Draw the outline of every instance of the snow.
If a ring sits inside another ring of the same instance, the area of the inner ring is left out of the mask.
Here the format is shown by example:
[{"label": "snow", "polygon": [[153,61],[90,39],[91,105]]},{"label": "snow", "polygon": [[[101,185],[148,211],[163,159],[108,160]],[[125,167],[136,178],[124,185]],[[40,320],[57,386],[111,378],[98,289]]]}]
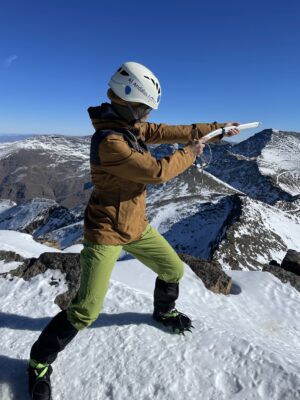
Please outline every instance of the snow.
[{"label": "snow", "polygon": [[[79,333],[53,365],[53,400],[63,399],[122,400],[126,399],[139,400],[182,400],[190,399],[213,400],[300,400],[300,311],[299,307],[300,293],[289,285],[285,285],[269,273],[237,271],[228,271],[239,294],[226,296],[214,294],[206,289],[202,283],[187,266],[180,287],[180,295],[177,306],[193,318],[194,331],[183,336],[174,335],[151,319],[155,274],[136,260],[118,261],[113,272],[110,287],[100,317],[91,327]],[[30,348],[42,329],[59,310],[53,301],[58,294],[66,290],[63,275],[57,271],[49,270],[27,282],[14,276],[11,280],[0,278],[0,300],[1,308],[0,331],[1,343],[0,368],[1,372],[0,399],[27,399],[26,367]],[[0,248],[11,246],[19,253],[36,254],[42,249],[28,235],[11,232],[0,232]],[[59,282],[58,286],[50,285],[52,277]],[[79,251],[80,247],[71,246],[70,251]]]},{"label": "snow", "polygon": [[269,129],[258,133],[244,141],[225,149],[219,146],[213,147],[213,152],[214,158],[213,163],[207,167],[208,171],[215,175],[222,180],[251,197],[261,200],[273,205],[277,202],[281,200],[291,201],[292,196],[298,196],[300,192],[300,161],[299,157],[300,143],[300,133],[278,131]]},{"label": "snow", "polygon": [[263,220],[266,231],[269,235],[272,233],[278,237],[284,244],[286,248],[274,248],[270,249],[270,255],[264,247],[262,251],[265,255],[265,263],[270,261],[270,257],[275,260],[281,261],[286,253],[286,249],[292,249],[300,251],[300,245],[299,241],[300,233],[300,224],[299,217],[291,215],[285,212],[279,211],[272,207],[257,201],[247,200],[245,213],[252,216],[252,220],[257,220],[259,219],[258,215],[260,214]]},{"label": "snow", "polygon": [[16,205],[16,203],[10,200],[0,200],[0,214],[3,213],[9,209]]},{"label": "snow", "polygon": [[26,139],[15,142],[3,143],[0,142],[0,159],[5,159],[14,154],[24,150],[29,151],[38,151],[39,155],[44,155],[49,156],[50,160],[53,160],[53,163],[48,163],[47,168],[57,168],[58,164],[63,164],[67,162],[73,161],[77,166],[76,170],[80,170],[85,171],[89,169],[89,139],[86,137],[69,137],[48,135],[40,135],[36,136],[33,136]]},{"label": "snow", "polygon": [[32,236],[28,234],[18,232],[6,230],[0,230],[0,250],[13,251],[18,254],[26,258],[37,257],[44,252],[59,252],[59,250],[44,245],[37,242],[33,240]]},{"label": "snow", "polygon": [[261,154],[258,158],[258,165],[261,173],[267,176],[274,177],[277,185],[288,193],[295,196],[299,195],[300,185],[299,187],[300,177],[300,162],[299,158],[300,144],[299,136],[277,132],[273,130],[275,134],[269,144],[263,149]]},{"label": "snow", "polygon": [[80,253],[83,248],[83,245],[79,244],[75,245],[73,245],[64,249],[63,252],[64,253]]},{"label": "snow", "polygon": [[232,186],[213,175],[206,171],[204,171],[204,174],[208,175],[209,177],[217,182],[222,185],[232,190],[232,191],[242,195],[244,195],[244,193],[238,190]]},{"label": "snow", "polygon": [[14,269],[15,269],[23,263],[21,262],[14,262],[16,261],[10,262],[5,262],[1,260],[0,261],[0,273],[3,273],[8,272]]},{"label": "snow", "polygon": [[83,219],[82,221],[67,225],[57,229],[53,230],[45,235],[44,234],[44,239],[49,240],[53,240],[59,242],[60,246],[63,248],[69,247],[70,246],[77,241],[81,240],[83,236]]},{"label": "snow", "polygon": [[224,270],[236,268],[244,270],[260,269],[272,260],[276,260],[280,264],[288,249],[293,249],[300,252],[300,243],[298,238],[300,237],[300,218],[296,216],[259,201],[246,197],[241,198],[242,204],[241,212],[234,224],[228,227],[226,231],[226,235],[212,256],[214,260],[220,262]]},{"label": "snow", "polygon": [[33,223],[38,221],[42,222],[45,218],[45,216],[51,207],[57,206],[57,204],[54,200],[48,199],[38,198],[34,198],[36,199],[28,200],[22,204],[11,207],[1,214],[1,218],[0,225],[0,229],[5,230],[23,230]]}]

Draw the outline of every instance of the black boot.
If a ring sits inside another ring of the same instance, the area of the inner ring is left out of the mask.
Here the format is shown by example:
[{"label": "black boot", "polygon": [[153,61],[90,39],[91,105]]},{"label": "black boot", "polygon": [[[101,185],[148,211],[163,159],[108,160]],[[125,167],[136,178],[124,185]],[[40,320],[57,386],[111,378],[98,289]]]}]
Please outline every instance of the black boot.
[{"label": "black boot", "polygon": [[30,360],[28,368],[28,372],[29,388],[30,399],[35,400],[52,400],[51,391],[51,383],[50,376],[52,372],[52,367],[47,364],[38,363],[34,360]]},{"label": "black boot", "polygon": [[189,317],[175,309],[175,302],[179,295],[179,283],[169,283],[157,278],[156,281],[154,293],[154,307],[153,318],[157,321],[162,322],[164,325],[172,328],[173,332],[178,333],[184,333],[187,329],[189,332],[192,327],[192,322]]},{"label": "black boot", "polygon": [[37,362],[42,363],[50,364],[54,362],[57,357],[58,352],[62,351],[66,346],[76,335],[78,331],[68,320],[66,311],[64,310],[57,314],[44,329],[37,340],[32,347],[30,355],[31,359],[37,360]]},{"label": "black boot", "polygon": [[155,312],[154,310],[153,317],[156,321],[161,322],[166,326],[171,328],[174,333],[182,334],[186,331],[190,331],[191,333],[191,328],[193,328],[191,319],[186,315],[182,313],[175,309],[165,313],[161,312]]},{"label": "black boot", "polygon": [[167,312],[175,307],[175,302],[179,295],[179,283],[169,283],[157,278],[156,280],[154,294],[154,310],[158,312]]},{"label": "black boot", "polygon": [[62,311],[56,315],[44,329],[37,340],[32,347],[30,355],[30,360],[28,369],[29,391],[32,400],[51,400],[51,385],[50,376],[52,372],[52,368],[50,364],[54,362],[59,352],[63,350],[66,346],[76,335],[79,331],[68,321],[66,311]]}]

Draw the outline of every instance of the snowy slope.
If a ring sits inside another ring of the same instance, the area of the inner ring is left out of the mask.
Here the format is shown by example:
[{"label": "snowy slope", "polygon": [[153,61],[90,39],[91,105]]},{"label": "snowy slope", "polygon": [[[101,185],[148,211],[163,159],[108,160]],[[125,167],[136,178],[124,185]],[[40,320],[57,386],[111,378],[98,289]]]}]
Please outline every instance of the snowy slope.
[{"label": "snowy slope", "polygon": [[0,143],[10,143],[23,140],[36,135],[24,134],[0,134]]},{"label": "snowy slope", "polygon": [[54,200],[47,199],[43,199],[35,198],[37,199],[29,200],[20,205],[16,205],[12,207],[7,207],[7,209],[2,212],[0,210],[0,230],[13,230],[26,231],[26,232],[34,230],[47,219],[50,210],[59,206]]},{"label": "snowy slope", "polygon": [[7,199],[8,200],[3,199],[1,200],[0,198],[0,214],[4,212],[5,211],[9,210],[11,208],[16,205],[16,203],[12,201]]},{"label": "snowy slope", "polygon": [[233,223],[226,229],[226,235],[213,256],[213,259],[221,263],[223,269],[261,269],[263,265],[269,262],[273,259],[280,263],[289,248],[300,251],[300,218],[277,209],[264,203],[247,197],[242,197],[241,207],[237,210],[239,214]]},{"label": "snowy slope", "polygon": [[31,235],[24,233],[17,232],[5,230],[0,230],[0,250],[12,251],[24,257],[24,258],[37,257],[44,252],[59,252],[60,250],[55,249],[39,243],[34,240]]},{"label": "snowy slope", "polygon": [[261,154],[258,158],[258,166],[261,173],[272,178],[274,182],[285,191],[293,196],[300,195],[300,134],[291,134],[287,135],[282,132],[275,132],[272,137],[272,139],[268,145],[262,150]]},{"label": "snowy slope", "polygon": [[[174,335],[151,319],[151,315],[155,275],[136,260],[118,262],[113,273],[110,287],[101,316],[89,329],[82,331],[54,363],[53,384],[53,400],[69,399],[118,400],[130,399],[135,400],[232,400],[300,400],[300,315],[299,306],[300,294],[288,285],[284,285],[269,273],[231,271],[230,275],[241,289],[241,295],[222,296],[207,291],[202,283],[187,266],[177,306],[193,317],[195,329],[185,336]],[[27,282],[17,278],[10,280],[0,279],[0,301],[2,306],[0,324],[1,345],[0,366],[0,398],[4,400],[15,399],[26,399],[26,364],[30,348],[40,331],[59,310],[53,301],[57,294],[66,290],[61,274],[51,270]],[[53,276],[62,282],[56,287],[49,284]],[[19,237],[14,244],[19,245]]]},{"label": "snowy slope", "polygon": [[208,259],[212,256],[215,247],[223,237],[226,230],[227,222],[235,208],[235,201],[232,197],[221,196],[210,202],[204,200],[194,199],[190,199],[188,203],[183,198],[178,201],[170,201],[157,207],[156,203],[150,208],[151,212],[151,224],[162,233],[177,251]]},{"label": "snowy slope", "polygon": [[[300,251],[300,217],[283,211],[276,207],[237,193],[233,188],[224,186],[222,182],[212,190],[201,183],[200,174],[196,175],[191,172],[187,172],[151,192],[147,199],[148,205],[148,212],[151,224],[162,233],[177,251],[208,259],[212,257],[221,264],[224,269],[261,269],[263,264],[273,259],[281,261],[286,252],[290,248]],[[210,188],[213,187],[210,180]]]},{"label": "snowy slope", "polygon": [[34,136],[14,142],[8,142],[0,143],[0,159],[3,159],[22,150],[27,150],[36,151],[40,154],[48,155],[55,161],[55,165],[47,165],[48,168],[55,167],[60,163],[65,163],[68,159],[68,161],[72,160],[77,163],[79,159],[81,162],[81,169],[84,170],[89,168],[89,150],[88,146],[82,146],[87,140],[87,138],[79,137],[70,137],[50,135],[42,135],[38,136]]},{"label": "snowy slope", "polygon": [[79,204],[85,203],[89,195],[88,191],[90,178],[89,169],[89,151],[90,137],[71,137],[48,135],[50,136],[34,136],[20,141],[8,143],[0,143],[0,196],[3,198],[9,198],[19,203],[37,197],[43,197],[55,200],[60,204],[69,207],[73,207]]},{"label": "snowy slope", "polygon": [[279,202],[284,201],[290,203],[296,201],[300,193],[300,163],[299,159],[300,141],[300,133],[279,131],[267,129],[236,145],[224,147],[224,152],[220,146],[212,146],[213,150],[213,159],[211,164],[207,168],[208,171],[237,189],[240,190],[251,197],[273,205]]}]

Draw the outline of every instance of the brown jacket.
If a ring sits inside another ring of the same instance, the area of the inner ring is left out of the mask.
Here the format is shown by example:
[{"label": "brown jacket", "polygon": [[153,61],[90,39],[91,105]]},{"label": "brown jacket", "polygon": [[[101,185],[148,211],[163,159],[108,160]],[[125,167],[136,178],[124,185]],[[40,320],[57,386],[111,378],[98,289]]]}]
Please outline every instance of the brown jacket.
[{"label": "brown jacket", "polygon": [[[91,150],[91,174],[94,188],[85,211],[84,228],[84,237],[87,241],[99,244],[109,244],[114,245],[127,243],[139,239],[148,223],[145,213],[146,209],[146,185],[163,183],[175,177],[191,166],[195,160],[193,152],[187,147],[176,151],[172,154],[159,160],[153,157],[146,149],[145,144],[174,143],[186,143],[194,138],[201,137],[213,130],[224,126],[225,124],[212,123],[208,124],[202,123],[190,125],[178,125],[172,126],[164,124],[146,123],[139,123],[129,127],[127,122],[121,120],[108,103],[104,103],[100,107],[90,108],[89,112],[96,131],[92,139]],[[118,133],[118,129],[130,130],[131,136],[136,143],[137,149],[131,147],[122,134]],[[109,131],[108,135],[100,139],[104,131]]]}]

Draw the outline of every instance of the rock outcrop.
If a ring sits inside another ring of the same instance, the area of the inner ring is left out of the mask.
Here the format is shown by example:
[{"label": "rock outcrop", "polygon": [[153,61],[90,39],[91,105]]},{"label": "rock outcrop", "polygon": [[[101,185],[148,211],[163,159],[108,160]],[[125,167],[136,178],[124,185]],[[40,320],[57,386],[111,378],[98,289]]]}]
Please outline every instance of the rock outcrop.
[{"label": "rock outcrop", "polygon": [[264,266],[263,271],[272,273],[275,276],[283,283],[289,283],[296,289],[300,292],[300,253],[294,250],[289,249],[286,254],[281,264],[281,265],[275,261],[275,263],[273,259],[268,265]]},{"label": "rock outcrop", "polygon": [[219,293],[227,295],[230,294],[231,289],[232,285],[232,280],[222,269],[216,262],[211,262],[195,257],[185,254],[179,254],[180,258],[184,261],[203,282],[206,288],[210,290],[215,293]]},{"label": "rock outcrop", "polygon": [[294,250],[290,249],[289,249],[281,264],[281,267],[287,271],[291,272],[299,276],[300,276],[300,253]]},{"label": "rock outcrop", "polygon": [[[69,253],[49,253],[42,253],[39,258],[34,258],[26,259],[22,265],[14,270],[1,275],[6,277],[8,274],[28,280],[39,274],[43,273],[48,269],[56,269],[66,274],[66,280],[68,287],[68,291],[57,296],[55,302],[61,309],[65,309],[68,304],[75,295],[79,286],[80,272],[80,267],[79,254]],[[50,283],[55,285],[55,282]]]},{"label": "rock outcrop", "polygon": [[20,255],[12,251],[10,251],[0,250],[0,260],[3,261],[7,262],[22,261],[25,259]]}]

